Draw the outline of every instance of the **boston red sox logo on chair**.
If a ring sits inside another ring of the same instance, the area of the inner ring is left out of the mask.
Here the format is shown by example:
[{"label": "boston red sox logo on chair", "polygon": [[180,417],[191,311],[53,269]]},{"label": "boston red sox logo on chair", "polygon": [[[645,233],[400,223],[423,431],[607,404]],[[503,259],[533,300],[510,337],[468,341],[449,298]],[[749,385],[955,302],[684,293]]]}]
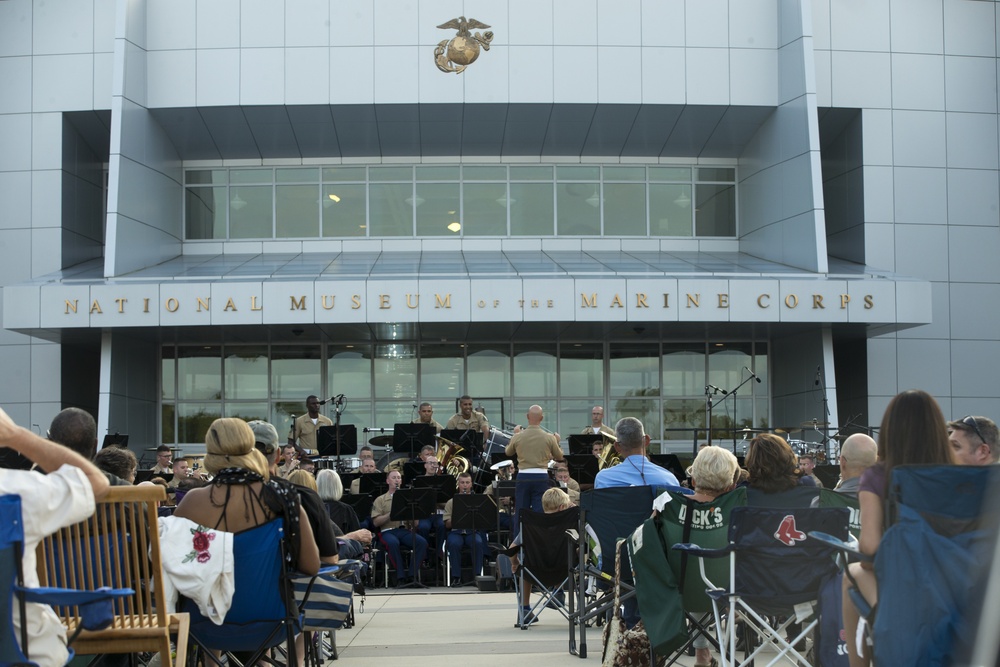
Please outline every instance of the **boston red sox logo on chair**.
[{"label": "boston red sox logo on chair", "polygon": [[804,541],[807,538],[805,533],[797,529],[794,515],[789,514],[784,517],[774,535],[776,539],[788,546],[793,546],[798,542]]}]

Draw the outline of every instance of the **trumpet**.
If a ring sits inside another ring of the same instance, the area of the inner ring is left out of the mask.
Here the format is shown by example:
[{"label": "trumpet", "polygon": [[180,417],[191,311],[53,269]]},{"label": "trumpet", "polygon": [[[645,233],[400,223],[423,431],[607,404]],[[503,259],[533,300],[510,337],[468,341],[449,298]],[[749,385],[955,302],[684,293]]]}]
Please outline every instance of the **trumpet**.
[{"label": "trumpet", "polygon": [[435,456],[442,468],[452,475],[457,477],[460,474],[469,470],[470,466],[468,459],[459,455],[465,450],[460,445],[442,437],[438,436],[440,443],[437,452]]}]

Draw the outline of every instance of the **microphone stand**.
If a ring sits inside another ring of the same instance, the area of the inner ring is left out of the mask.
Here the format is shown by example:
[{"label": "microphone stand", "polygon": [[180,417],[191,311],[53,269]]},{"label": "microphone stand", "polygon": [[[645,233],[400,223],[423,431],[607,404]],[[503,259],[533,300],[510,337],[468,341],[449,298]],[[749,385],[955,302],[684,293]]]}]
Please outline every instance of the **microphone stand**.
[{"label": "microphone stand", "polygon": [[[708,418],[707,424],[708,446],[712,446],[712,435],[713,431],[712,422],[712,417],[714,402],[713,395],[718,393],[722,390],[712,385],[705,385],[706,406]],[[695,438],[694,449],[694,454],[697,455],[697,438]],[[725,394],[723,399],[725,401]]]},{"label": "microphone stand", "polygon": [[341,459],[341,438],[342,436],[340,427],[341,425],[341,417],[343,406],[343,397],[331,399],[334,400],[335,418],[335,442],[337,466],[339,467]]},{"label": "microphone stand", "polygon": [[731,390],[727,392],[724,391],[723,403],[728,397],[732,396],[734,400],[734,414],[733,437],[733,447],[732,451],[734,455],[736,454],[737,440],[736,440],[735,415],[737,414],[738,404],[735,397],[740,388],[752,380],[758,378],[751,370],[751,375]]}]

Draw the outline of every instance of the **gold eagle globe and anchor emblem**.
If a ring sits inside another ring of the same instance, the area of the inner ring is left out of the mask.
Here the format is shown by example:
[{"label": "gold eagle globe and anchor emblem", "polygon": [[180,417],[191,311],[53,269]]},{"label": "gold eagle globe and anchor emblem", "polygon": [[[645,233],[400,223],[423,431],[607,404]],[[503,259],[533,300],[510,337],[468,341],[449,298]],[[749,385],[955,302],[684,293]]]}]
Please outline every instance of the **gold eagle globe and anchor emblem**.
[{"label": "gold eagle globe and anchor emblem", "polygon": [[491,30],[482,34],[478,32],[471,34],[469,29],[487,29],[491,27],[477,20],[461,16],[438,26],[439,29],[454,29],[458,31],[455,37],[441,41],[434,50],[435,64],[442,71],[448,73],[461,73],[480,56],[480,45],[483,50],[488,51],[494,36]]}]

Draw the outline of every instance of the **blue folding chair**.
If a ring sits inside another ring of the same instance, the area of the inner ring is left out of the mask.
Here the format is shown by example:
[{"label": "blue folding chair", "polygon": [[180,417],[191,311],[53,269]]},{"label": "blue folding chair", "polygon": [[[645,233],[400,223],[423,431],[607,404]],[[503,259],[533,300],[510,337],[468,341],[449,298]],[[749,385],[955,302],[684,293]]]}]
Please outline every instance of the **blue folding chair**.
[{"label": "blue folding chair", "polygon": [[[80,624],[68,643],[82,630],[100,630],[110,626],[114,616],[112,600],[134,594],[135,590],[103,588],[92,591],[84,591],[62,588],[24,588],[23,583],[22,559],[24,546],[24,535],[20,497],[16,495],[0,495],[0,666],[17,665],[35,665],[30,659],[30,638],[27,632],[27,623],[21,622],[19,646],[14,628],[14,610],[17,609],[20,618],[24,620],[27,603],[78,607],[80,617]],[[69,648],[69,661],[75,656]]]}]

